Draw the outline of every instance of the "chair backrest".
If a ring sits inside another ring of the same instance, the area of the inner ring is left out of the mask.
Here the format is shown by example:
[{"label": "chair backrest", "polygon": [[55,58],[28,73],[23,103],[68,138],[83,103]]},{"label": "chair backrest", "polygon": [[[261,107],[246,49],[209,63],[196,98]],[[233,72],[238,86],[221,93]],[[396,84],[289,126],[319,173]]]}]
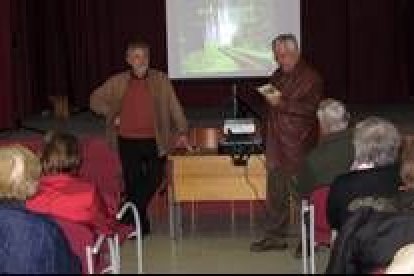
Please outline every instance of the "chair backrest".
[{"label": "chair backrest", "polygon": [[121,165],[116,151],[110,148],[105,139],[101,137],[90,136],[82,138],[82,152],[83,162],[80,171],[80,175],[84,178],[97,185],[98,190],[104,202],[108,209],[108,212],[115,217],[121,206],[123,189],[121,169]]},{"label": "chair backrest", "polygon": [[31,213],[23,209],[15,208],[0,208],[0,273],[37,274],[47,274],[51,273],[62,274],[72,273],[77,274],[81,273],[80,263],[78,259],[72,252],[64,236],[59,227],[45,216]]},{"label": "chair backrest", "polygon": [[315,223],[315,240],[316,244],[320,245],[329,246],[331,243],[331,236],[332,234],[330,226],[327,220],[327,216],[326,212],[327,206],[327,200],[330,188],[330,186],[326,185],[324,186],[320,186],[311,193],[310,198],[310,203],[314,205],[314,209],[315,217],[314,219]]}]

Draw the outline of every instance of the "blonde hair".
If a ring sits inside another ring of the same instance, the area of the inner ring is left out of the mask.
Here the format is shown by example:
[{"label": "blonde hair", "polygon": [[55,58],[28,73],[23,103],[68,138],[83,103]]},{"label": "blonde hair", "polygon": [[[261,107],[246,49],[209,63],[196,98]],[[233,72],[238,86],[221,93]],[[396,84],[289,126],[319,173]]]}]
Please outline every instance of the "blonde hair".
[{"label": "blonde hair", "polygon": [[38,182],[41,172],[41,167],[39,158],[32,152],[28,149],[20,145],[14,145],[10,146],[0,147],[0,198],[10,199],[25,200],[33,195],[37,192]]}]

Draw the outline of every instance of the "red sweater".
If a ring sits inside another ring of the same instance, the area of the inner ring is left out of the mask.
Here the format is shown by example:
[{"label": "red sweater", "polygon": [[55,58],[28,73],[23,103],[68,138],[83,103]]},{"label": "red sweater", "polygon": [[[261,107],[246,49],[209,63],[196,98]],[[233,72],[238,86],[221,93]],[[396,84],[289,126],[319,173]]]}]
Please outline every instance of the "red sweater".
[{"label": "red sweater", "polygon": [[154,106],[153,99],[145,79],[138,79],[132,78],[129,83],[129,85],[123,99],[120,115],[120,121],[119,136],[126,138],[155,138],[155,131]]}]

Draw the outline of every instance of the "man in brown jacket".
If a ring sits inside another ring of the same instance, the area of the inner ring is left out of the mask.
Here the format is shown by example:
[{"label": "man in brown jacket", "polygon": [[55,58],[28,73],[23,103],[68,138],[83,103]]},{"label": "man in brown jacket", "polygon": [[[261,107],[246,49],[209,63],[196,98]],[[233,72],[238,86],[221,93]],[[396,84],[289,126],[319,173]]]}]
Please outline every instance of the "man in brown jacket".
[{"label": "man in brown jacket", "polygon": [[284,239],[288,233],[289,211],[289,196],[295,194],[292,183],[293,178],[298,172],[308,151],[317,142],[318,128],[316,113],[318,105],[322,97],[323,82],[318,73],[301,58],[296,38],[290,34],[283,34],[273,39],[272,46],[275,59],[280,67],[275,71],[271,78],[274,93],[264,93],[264,97],[268,103],[266,133],[266,151],[267,179],[266,222],[264,238],[251,243],[251,251],[279,250],[287,248],[287,244]]},{"label": "man in brown jacket", "polygon": [[[150,50],[149,45],[141,41],[133,41],[128,44],[126,51],[126,62],[130,66],[130,70],[116,74],[106,81],[91,94],[90,101],[90,107],[95,113],[105,116],[108,137],[113,145],[117,144],[122,165],[126,196],[125,200],[135,203],[139,211],[143,235],[150,233],[150,225],[146,209],[161,181],[167,153],[172,145],[172,141],[177,141],[185,147],[190,148],[186,134],[187,130],[187,121],[175,94],[172,84],[165,74],[149,67]],[[133,219],[132,215],[125,218],[124,223],[132,225]],[[172,133],[174,129],[179,135],[177,140],[173,139]]]}]

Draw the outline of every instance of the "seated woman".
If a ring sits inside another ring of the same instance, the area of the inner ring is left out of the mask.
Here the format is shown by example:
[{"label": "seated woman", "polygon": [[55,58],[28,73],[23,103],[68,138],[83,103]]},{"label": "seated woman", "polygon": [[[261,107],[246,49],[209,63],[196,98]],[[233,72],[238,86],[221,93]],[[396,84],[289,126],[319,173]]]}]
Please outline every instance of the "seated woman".
[{"label": "seated woman", "polygon": [[360,273],[384,271],[388,273],[410,273],[414,271],[413,261],[414,223],[414,140],[405,139],[402,149],[402,159],[400,174],[402,181],[399,192],[390,197],[378,196],[360,197],[355,199],[349,204],[348,209],[352,214],[343,226],[335,243],[328,266],[327,273]]},{"label": "seated woman", "polygon": [[355,159],[350,172],[337,177],[331,185],[327,205],[327,215],[329,223],[333,229],[339,230],[341,226],[349,216],[348,206],[351,201],[357,198],[372,196],[386,197],[390,197],[397,194],[400,182],[398,159],[401,141],[400,134],[394,125],[387,121],[377,117],[370,117],[357,124],[353,138],[353,142],[355,153]]},{"label": "seated woman", "polygon": [[[76,138],[72,135],[58,132],[55,132],[48,135],[45,140],[45,145],[41,157],[42,175],[39,182],[39,188],[37,193],[33,197],[26,201],[26,207],[30,210],[37,213],[49,215],[55,219],[61,226],[71,244],[73,250],[82,260],[84,272],[86,270],[85,243],[90,242],[90,235],[97,237],[97,234],[109,234],[113,233],[116,226],[115,217],[111,217],[94,184],[82,179],[77,175],[81,164],[80,147]],[[85,227],[90,230],[85,232]],[[84,237],[86,233],[89,237]],[[76,236],[76,233],[81,237]],[[83,238],[84,241],[79,241]]]},{"label": "seated woman", "polygon": [[80,273],[80,262],[71,251],[64,235],[56,224],[45,216],[31,213],[24,208],[24,201],[36,193],[41,169],[39,159],[29,150],[21,146],[7,146],[0,148],[0,230],[0,273],[8,273],[31,274],[35,273],[45,274],[54,273],[58,274],[65,273]]},{"label": "seated woman", "polygon": [[382,270],[388,266],[392,261],[394,256],[399,249],[407,244],[414,243],[414,214],[410,213],[406,213],[396,212],[393,206],[384,202],[381,204],[377,202],[375,208],[359,207],[349,218],[344,224],[334,244],[326,271],[326,274],[364,274]]},{"label": "seated woman", "polygon": [[115,221],[107,215],[107,210],[102,201],[95,185],[78,177],[78,171],[81,164],[80,150],[77,138],[69,134],[56,132],[51,134],[47,138],[41,158],[42,171],[42,175],[39,182],[39,188],[37,193],[33,197],[26,201],[26,207],[31,210],[36,212],[45,214],[83,224],[94,229],[97,233],[112,233]]}]

